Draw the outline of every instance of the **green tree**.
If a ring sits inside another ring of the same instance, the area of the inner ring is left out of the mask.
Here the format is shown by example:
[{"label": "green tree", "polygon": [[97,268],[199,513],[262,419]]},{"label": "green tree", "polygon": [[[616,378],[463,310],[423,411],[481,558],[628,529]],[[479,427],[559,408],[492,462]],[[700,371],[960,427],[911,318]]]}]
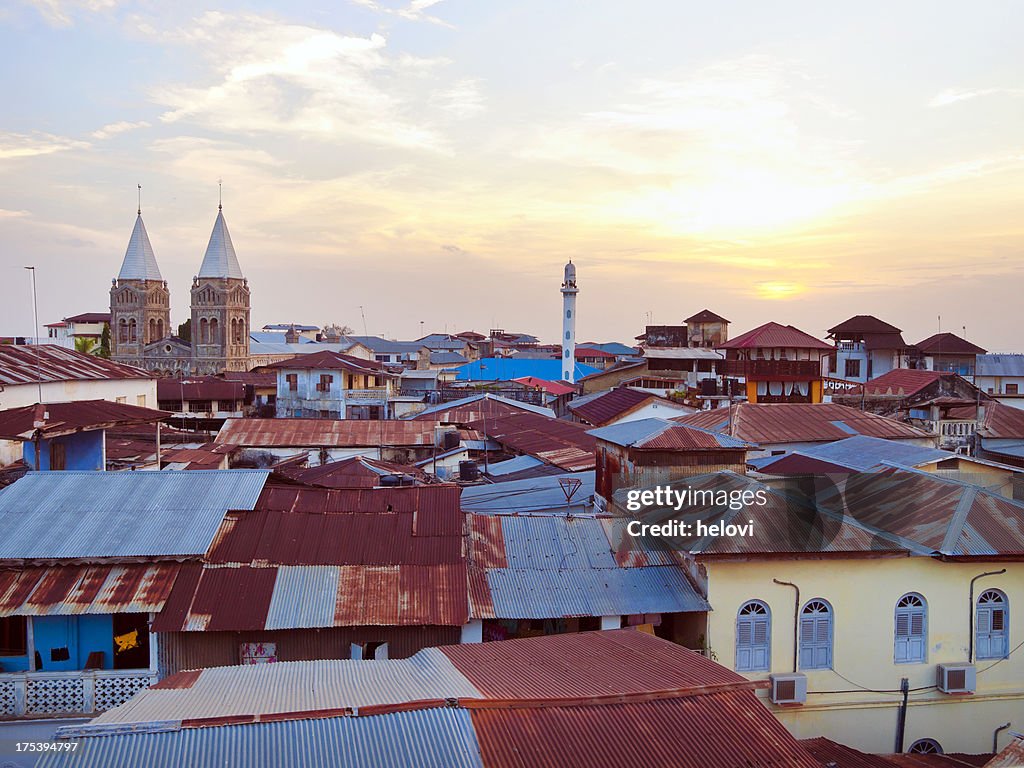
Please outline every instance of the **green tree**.
[{"label": "green tree", "polygon": [[109,323],[104,323],[100,339],[99,348],[95,354],[99,357],[109,359],[110,357],[110,327]]},{"label": "green tree", "polygon": [[178,326],[177,333],[178,337],[183,341],[187,343],[191,343],[191,317]]},{"label": "green tree", "polygon": [[94,355],[100,350],[100,346],[94,338],[82,336],[84,337],[75,337],[74,342],[74,349],[81,354]]}]

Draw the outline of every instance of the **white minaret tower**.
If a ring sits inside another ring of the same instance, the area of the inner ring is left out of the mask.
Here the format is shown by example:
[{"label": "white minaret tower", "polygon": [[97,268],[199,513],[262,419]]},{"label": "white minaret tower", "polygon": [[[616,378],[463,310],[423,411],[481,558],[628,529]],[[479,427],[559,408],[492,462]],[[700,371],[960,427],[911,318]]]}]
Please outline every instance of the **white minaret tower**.
[{"label": "white minaret tower", "polygon": [[562,338],[563,362],[563,379],[571,383],[575,382],[575,359],[576,337],[575,331],[576,311],[576,299],[578,292],[576,277],[576,269],[570,260],[564,267],[564,278],[561,288],[561,292],[563,296],[563,334]]}]

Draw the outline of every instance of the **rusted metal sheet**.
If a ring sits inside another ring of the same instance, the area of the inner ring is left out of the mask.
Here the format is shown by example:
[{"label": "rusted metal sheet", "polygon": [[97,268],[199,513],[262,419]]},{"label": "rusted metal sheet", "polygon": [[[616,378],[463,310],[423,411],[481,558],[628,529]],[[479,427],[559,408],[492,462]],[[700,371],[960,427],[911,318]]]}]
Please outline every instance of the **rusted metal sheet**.
[{"label": "rusted metal sheet", "polygon": [[381,625],[386,626],[423,625],[460,626],[468,621],[468,591],[466,567],[464,563],[430,567],[410,565],[382,567],[341,567],[338,598],[334,619],[335,626]]},{"label": "rusted metal sheet", "polygon": [[48,615],[103,614],[127,612],[158,612],[163,608],[181,567],[178,563],[29,567],[19,571],[0,572],[0,615]]},{"label": "rusted metal sheet", "polygon": [[724,408],[705,411],[672,419],[676,422],[727,434],[760,445],[799,442],[821,442],[839,440],[858,434],[887,439],[905,439],[928,440],[932,437],[925,432],[902,422],[835,403],[775,403],[771,404],[742,403],[731,406],[731,411]]},{"label": "rusted metal sheet", "polygon": [[470,710],[484,765],[490,768],[582,768],[601,765],[642,765],[648,768],[771,768],[784,765],[790,768],[820,768],[821,764],[794,739],[751,691],[729,691],[719,693],[607,705]]},{"label": "rusted metal sheet", "polygon": [[427,483],[427,477],[423,471],[414,466],[399,464],[361,456],[357,456],[312,467],[287,467],[276,471],[290,479],[305,485],[327,488],[339,489],[374,488],[382,485],[382,478],[386,476],[411,477],[417,483]]},{"label": "rusted metal sheet", "polygon": [[46,404],[39,404],[4,410],[0,410],[0,438],[16,440],[28,440],[38,435],[48,438],[84,431],[158,422],[172,415],[171,413],[138,406],[112,402],[100,399]]},{"label": "rusted metal sheet", "polygon": [[152,374],[137,368],[94,356],[80,353],[58,346],[45,344],[28,346],[14,345],[0,345],[0,384],[6,385],[27,383],[84,380],[139,379],[155,378]]},{"label": "rusted metal sheet", "polygon": [[502,521],[500,517],[485,515],[469,515],[470,537],[470,558],[472,563],[479,568],[483,569],[508,567],[508,561],[505,552],[505,543],[502,531]]},{"label": "rusted metal sheet", "polygon": [[595,463],[594,454],[596,440],[587,433],[587,427],[581,424],[552,418],[532,413],[521,413],[503,417],[472,422],[469,426],[484,433],[507,449],[520,453],[528,454],[567,471],[579,471],[593,468]]},{"label": "rusted metal sheet", "polygon": [[239,567],[204,568],[195,593],[184,629],[190,631],[251,630],[264,628],[277,574],[277,568]]},{"label": "rusted metal sheet", "polygon": [[215,441],[256,448],[289,447],[305,447],[346,448],[391,446],[408,447],[433,445],[438,422],[431,420],[350,420],[283,418],[253,419],[227,418]]}]

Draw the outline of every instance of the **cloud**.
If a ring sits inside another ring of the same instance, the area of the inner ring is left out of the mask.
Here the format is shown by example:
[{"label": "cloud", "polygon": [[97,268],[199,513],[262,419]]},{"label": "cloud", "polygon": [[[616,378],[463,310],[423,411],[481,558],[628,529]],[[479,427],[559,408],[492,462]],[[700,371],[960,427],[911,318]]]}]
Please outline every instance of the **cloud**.
[{"label": "cloud", "polygon": [[1024,89],[1000,88],[990,88],[975,90],[951,89],[944,90],[932,98],[928,103],[929,107],[934,108],[947,106],[960,102],[991,95],[1019,96],[1024,95]]},{"label": "cloud", "polygon": [[150,127],[150,123],[146,121],[129,122],[127,121],[120,121],[118,122],[110,123],[95,131],[91,135],[94,139],[103,140],[119,134],[138,129]]},{"label": "cloud", "polygon": [[112,10],[119,5],[120,0],[27,0],[28,4],[34,7],[43,17],[47,22],[55,26],[63,27],[72,26],[74,15],[82,11],[90,13],[95,13]]},{"label": "cloud", "polygon": [[449,63],[443,59],[388,54],[386,39],[378,33],[365,37],[338,34],[331,30],[249,15],[239,17],[210,11],[179,32],[177,41],[208,62],[207,85],[170,84],[153,91],[154,101],[166,108],[160,119],[166,123],[189,122],[237,136],[264,133],[306,137],[333,143],[354,141],[393,147],[450,151],[441,131],[444,125],[479,108],[472,80],[444,84],[437,71]]},{"label": "cloud", "polygon": [[24,218],[30,215],[27,210],[14,210],[0,209],[0,219]]},{"label": "cloud", "polygon": [[72,149],[86,148],[90,146],[87,142],[40,132],[35,132],[31,134],[0,133],[0,160],[30,157],[55,153]]},{"label": "cloud", "polygon": [[355,4],[381,14],[391,15],[410,21],[425,21],[453,29],[453,25],[425,12],[430,8],[439,4],[444,0],[412,0],[407,4],[397,8],[393,8],[375,0],[351,0]]}]

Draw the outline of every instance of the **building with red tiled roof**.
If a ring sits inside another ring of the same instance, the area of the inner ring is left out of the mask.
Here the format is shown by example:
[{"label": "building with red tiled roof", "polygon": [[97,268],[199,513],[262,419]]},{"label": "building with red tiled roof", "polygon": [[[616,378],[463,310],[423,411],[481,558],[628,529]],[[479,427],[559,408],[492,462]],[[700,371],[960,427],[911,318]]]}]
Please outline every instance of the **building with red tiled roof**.
[{"label": "building with red tiled roof", "polygon": [[904,368],[908,366],[907,344],[902,337],[900,329],[871,315],[857,315],[829,329],[829,337],[835,341],[835,376],[849,382],[865,382],[896,368]]},{"label": "building with red tiled roof", "polygon": [[574,418],[582,423],[596,427],[600,427],[622,422],[645,418],[669,418],[695,412],[693,408],[651,393],[627,387],[617,387],[608,391],[584,396],[571,401],[568,407]]},{"label": "building with red tiled roof", "polygon": [[719,372],[727,376],[740,378],[744,381],[746,398],[749,403],[820,403],[823,397],[822,378],[828,374],[828,361],[832,346],[792,326],[769,322],[719,345],[717,349],[725,352],[726,359],[719,367]]},{"label": "building with red tiled roof", "polygon": [[971,379],[975,373],[977,356],[986,354],[986,350],[952,333],[946,332],[935,334],[913,345],[912,354],[919,366],[931,370],[954,372]]}]

